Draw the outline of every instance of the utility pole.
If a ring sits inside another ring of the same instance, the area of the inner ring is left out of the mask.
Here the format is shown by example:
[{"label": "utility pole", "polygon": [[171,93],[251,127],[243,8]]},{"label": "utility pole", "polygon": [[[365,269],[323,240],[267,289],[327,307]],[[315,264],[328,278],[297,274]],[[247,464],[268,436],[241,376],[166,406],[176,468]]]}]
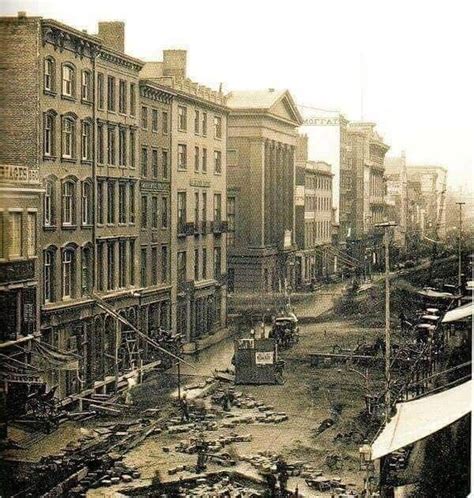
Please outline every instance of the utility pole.
[{"label": "utility pole", "polygon": [[[462,213],[463,205],[465,205],[465,202],[455,202],[459,207],[459,221],[458,244],[458,289],[459,295],[462,295],[462,250]],[[458,302],[458,305],[461,305],[461,297]]]},{"label": "utility pole", "polygon": [[389,239],[390,233],[389,228],[396,226],[394,222],[383,222],[374,226],[384,228],[385,264],[385,376],[386,380],[385,399],[385,417],[387,422],[389,418],[391,406],[390,383],[391,345],[390,320],[390,276],[389,253]]}]

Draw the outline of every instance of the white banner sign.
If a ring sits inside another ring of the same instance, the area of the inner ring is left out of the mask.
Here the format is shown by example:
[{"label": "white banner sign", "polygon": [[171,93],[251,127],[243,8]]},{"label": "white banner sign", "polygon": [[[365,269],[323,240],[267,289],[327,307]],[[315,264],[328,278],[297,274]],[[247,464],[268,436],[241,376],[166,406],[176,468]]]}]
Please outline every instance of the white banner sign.
[{"label": "white banner sign", "polygon": [[270,365],[274,363],[274,353],[275,352],[272,351],[268,352],[256,352],[255,361],[256,361],[256,365]]}]

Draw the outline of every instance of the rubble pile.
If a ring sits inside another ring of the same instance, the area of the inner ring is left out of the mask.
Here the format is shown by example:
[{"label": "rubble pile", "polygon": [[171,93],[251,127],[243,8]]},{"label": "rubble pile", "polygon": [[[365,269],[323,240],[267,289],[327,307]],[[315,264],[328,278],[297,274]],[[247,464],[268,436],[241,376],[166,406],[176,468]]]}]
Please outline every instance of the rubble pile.
[{"label": "rubble pile", "polygon": [[255,498],[264,496],[265,493],[249,484],[245,484],[237,482],[225,474],[217,480],[207,478],[197,478],[194,482],[180,485],[178,489],[174,491],[173,496],[182,497],[196,496],[205,497],[210,497],[225,496],[231,498]]}]

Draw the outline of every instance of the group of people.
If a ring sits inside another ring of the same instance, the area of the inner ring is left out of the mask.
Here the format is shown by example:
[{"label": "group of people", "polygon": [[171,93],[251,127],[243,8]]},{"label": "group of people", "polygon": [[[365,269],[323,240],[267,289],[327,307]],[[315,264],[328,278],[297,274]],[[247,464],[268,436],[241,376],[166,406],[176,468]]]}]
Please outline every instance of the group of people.
[{"label": "group of people", "polygon": [[[289,475],[288,469],[288,465],[282,457],[279,457],[275,465],[275,470],[269,470],[265,475],[266,480],[268,487],[269,492],[271,497],[284,496],[288,496],[287,486]],[[277,492],[277,483],[278,485],[278,495]]]}]

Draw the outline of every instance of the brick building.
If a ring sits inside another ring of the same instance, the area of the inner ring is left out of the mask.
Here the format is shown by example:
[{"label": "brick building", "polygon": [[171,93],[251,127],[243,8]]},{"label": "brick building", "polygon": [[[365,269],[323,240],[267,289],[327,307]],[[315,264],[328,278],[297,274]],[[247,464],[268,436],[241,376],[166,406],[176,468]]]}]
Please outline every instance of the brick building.
[{"label": "brick building", "polygon": [[227,97],[227,104],[230,108],[228,132],[228,180],[227,189],[228,201],[229,239],[228,258],[229,288],[235,291],[256,292],[281,291],[294,285],[295,228],[294,207],[295,181],[295,151],[297,127],[303,122],[289,91],[268,90],[231,92]]},{"label": "brick building", "polygon": [[186,63],[186,50],[164,50],[163,61],[146,63],[141,73],[142,78],[167,88],[173,93],[170,129],[172,134],[171,158],[171,205],[175,208],[171,217],[171,280],[177,284],[172,287],[172,327],[186,338],[189,351],[217,338],[226,325],[226,173],[226,144],[228,111],[223,94],[196,83],[187,78]]}]

